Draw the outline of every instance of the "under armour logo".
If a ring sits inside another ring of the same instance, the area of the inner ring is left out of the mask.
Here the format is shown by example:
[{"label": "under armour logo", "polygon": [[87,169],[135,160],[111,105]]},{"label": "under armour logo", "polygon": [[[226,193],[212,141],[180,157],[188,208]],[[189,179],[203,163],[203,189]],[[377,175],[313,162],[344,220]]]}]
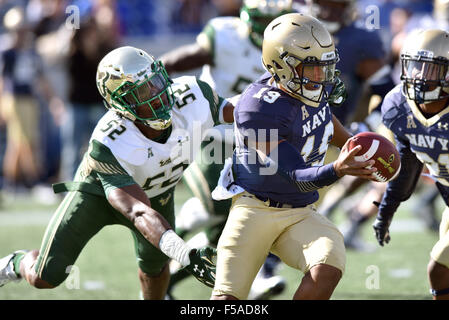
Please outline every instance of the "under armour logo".
[{"label": "under armour logo", "polygon": [[203,277],[203,275],[205,271],[204,269],[199,270],[201,269],[199,269],[197,264],[196,263],[193,270],[201,275],[199,276],[202,277]]},{"label": "under armour logo", "polygon": [[439,130],[443,130],[443,129],[447,131],[448,129],[449,131],[449,123],[444,123],[444,124],[440,122],[439,121],[438,126],[437,124]]}]

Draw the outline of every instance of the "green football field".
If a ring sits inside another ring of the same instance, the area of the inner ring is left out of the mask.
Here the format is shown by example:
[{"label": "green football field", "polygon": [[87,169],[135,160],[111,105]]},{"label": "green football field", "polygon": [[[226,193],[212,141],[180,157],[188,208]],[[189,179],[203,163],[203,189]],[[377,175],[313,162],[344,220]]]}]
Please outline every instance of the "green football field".
[{"label": "green football field", "polygon": [[[422,222],[412,214],[410,209],[417,206],[416,198],[412,197],[398,212],[391,228],[392,240],[388,245],[382,248],[376,244],[371,227],[371,222],[364,227],[362,237],[376,250],[364,253],[347,250],[347,264],[346,271],[332,298],[337,300],[358,299],[430,299],[426,270],[430,250],[438,238],[437,233],[427,230]],[[65,283],[53,290],[40,290],[32,288],[24,281],[17,284],[12,283],[0,288],[0,300],[17,299],[113,299],[133,300],[138,299],[140,290],[137,275],[137,263],[134,255],[133,242],[130,232],[122,226],[110,226],[102,230],[87,246],[80,256]],[[0,212],[0,258],[18,249],[38,249],[47,224],[56,205],[40,205],[30,197],[18,196],[13,199],[6,197]],[[205,300],[209,299],[211,290],[192,278],[184,279],[176,288],[174,294],[177,299],[192,299]],[[287,280],[287,289],[275,299],[291,299],[302,277],[300,272],[282,264],[279,272]],[[177,209],[186,198],[186,192],[181,188],[177,190],[176,197]],[[340,212],[336,212],[336,222],[340,227],[344,216]],[[439,200],[439,208],[443,209],[443,202]]]}]

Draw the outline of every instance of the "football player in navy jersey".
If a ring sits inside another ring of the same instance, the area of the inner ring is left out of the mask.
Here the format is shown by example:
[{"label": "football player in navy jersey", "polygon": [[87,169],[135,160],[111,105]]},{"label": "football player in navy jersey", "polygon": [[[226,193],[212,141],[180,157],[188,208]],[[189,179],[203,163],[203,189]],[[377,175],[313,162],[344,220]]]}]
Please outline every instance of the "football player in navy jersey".
[{"label": "football player in navy jersey", "polygon": [[[261,62],[261,51],[263,31],[271,20],[283,14],[292,12],[292,0],[243,0],[240,12],[240,17],[220,16],[210,20],[201,33],[197,36],[196,43],[183,46],[164,54],[161,59],[169,73],[189,71],[197,67],[202,67],[200,79],[208,83],[221,96],[229,98],[241,93],[249,83],[257,80],[265,71]],[[223,139],[218,139],[208,136],[202,144],[200,153],[190,167],[186,169],[182,179],[183,183],[187,186],[193,197],[186,201],[177,215],[177,232],[182,235],[198,233],[190,238],[189,244],[196,247],[208,244],[215,246],[223,228],[231,205],[231,200],[225,201],[214,201],[211,197],[211,191],[215,186],[226,158],[232,156],[233,146],[233,134],[228,135],[231,141],[227,141],[224,136],[225,129],[232,129],[233,125],[220,125],[223,133]],[[281,293],[286,286],[285,280],[276,273],[278,258],[270,254],[253,284],[249,299],[264,300]],[[171,298],[176,298],[172,293],[177,283],[190,274],[184,270],[179,272],[175,271],[172,275],[168,292]],[[210,157],[210,150],[222,150],[222,162],[203,161]]]},{"label": "football player in navy jersey", "polygon": [[[370,111],[379,107],[382,99],[395,85],[390,74],[391,69],[387,62],[387,55],[379,31],[375,29],[368,29],[364,21],[357,19],[356,0],[307,0],[307,10],[324,24],[332,36],[336,47],[341,58],[337,67],[341,72],[340,77],[345,84],[348,97],[341,107],[331,107],[331,111],[344,126],[352,129],[351,122],[355,121],[359,122],[364,121],[356,126],[354,133],[360,130],[371,130],[366,124],[370,124],[375,131],[380,123],[378,113],[365,120]],[[380,201],[385,187],[379,183],[374,183],[370,186],[371,190],[365,195],[370,198],[371,202],[362,202],[347,209],[349,218],[348,227],[344,232],[346,248],[362,250],[368,249],[364,242],[359,240],[358,234],[360,229],[370,218],[375,216],[377,209],[372,203],[373,200]],[[320,191],[321,200],[319,207],[321,213],[327,217],[331,217],[342,200],[356,191],[367,181],[349,176],[340,181],[328,191],[326,187]],[[384,134],[381,130],[379,133]]]},{"label": "football player in navy jersey", "polygon": [[382,246],[390,241],[389,228],[394,214],[401,202],[406,201],[412,194],[419,178],[424,164],[427,166],[446,204],[439,230],[440,234],[439,240],[432,249],[428,266],[428,276],[430,283],[431,293],[435,299],[449,299],[449,71],[449,32],[437,29],[413,32],[407,39],[400,55],[401,67],[401,84],[396,87],[385,97],[382,107],[382,121],[390,130],[394,132],[401,158],[402,169],[397,178],[388,183],[387,189],[380,204],[376,220],[373,225],[378,242]]},{"label": "football player in navy jersey", "polygon": [[[218,243],[217,270],[215,285],[211,299],[246,299],[253,280],[269,252],[276,254],[286,264],[301,271],[305,274],[293,299],[329,299],[344,272],[345,262],[345,250],[341,233],[329,220],[317,213],[313,204],[318,198],[318,189],[333,183],[346,174],[372,179],[375,168],[367,169],[375,161],[355,162],[354,155],[360,150],[358,146],[349,152],[345,144],[350,135],[330,111],[328,103],[329,93],[336,80],[335,67],[338,57],[330,34],[318,20],[310,16],[297,13],[290,13],[274,19],[265,30],[262,51],[263,65],[269,72],[247,88],[238,101],[235,112],[235,128],[236,146],[232,165],[225,165],[213,195],[217,199],[233,198],[233,203],[224,229]],[[323,165],[329,142],[343,149],[337,160],[331,164]]]}]

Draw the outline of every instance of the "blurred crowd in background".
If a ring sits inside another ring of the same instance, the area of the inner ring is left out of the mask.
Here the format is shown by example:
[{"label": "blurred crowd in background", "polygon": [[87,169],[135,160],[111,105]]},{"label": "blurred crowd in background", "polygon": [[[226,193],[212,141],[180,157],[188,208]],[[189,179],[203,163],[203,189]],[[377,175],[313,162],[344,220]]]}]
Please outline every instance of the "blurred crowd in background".
[{"label": "blurred crowd in background", "polygon": [[[183,43],[192,42],[210,18],[218,16],[238,16],[241,0],[13,0],[0,0],[0,187],[5,193],[35,192],[40,200],[52,201],[50,183],[71,179],[84,152],[91,133],[96,123],[106,110],[97,91],[95,77],[97,64],[106,53],[116,47],[129,44],[140,47],[157,56]],[[369,7],[374,5],[380,10],[379,29],[392,66],[397,60],[399,39],[411,20],[433,15],[433,0],[359,0],[358,4],[359,18],[365,19],[374,12]],[[73,22],[73,11],[71,5],[78,9],[80,19],[79,28],[72,28],[73,24],[67,24],[68,19]],[[295,5],[302,6],[304,1],[295,1]]]}]

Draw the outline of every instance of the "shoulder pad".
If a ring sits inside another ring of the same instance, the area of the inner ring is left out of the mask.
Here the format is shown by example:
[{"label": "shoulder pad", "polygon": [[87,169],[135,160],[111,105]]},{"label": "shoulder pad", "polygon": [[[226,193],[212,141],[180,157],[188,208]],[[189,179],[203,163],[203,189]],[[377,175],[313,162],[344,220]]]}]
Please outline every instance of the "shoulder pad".
[{"label": "shoulder pad", "polygon": [[[236,108],[235,113],[237,125],[245,127],[245,129],[279,129],[279,136],[284,137],[288,135],[291,128],[290,124],[296,117],[298,109],[293,107],[287,96],[275,88],[268,88],[262,95],[260,91],[267,87],[260,84],[253,84],[244,92],[238,102]],[[274,93],[270,96],[270,91]]]},{"label": "shoulder pad", "polygon": [[117,117],[108,116],[102,118],[92,134],[91,141],[96,140],[109,149],[112,155],[126,168],[126,164],[137,165],[143,164],[147,158],[147,151],[145,147],[145,141],[135,125],[129,120]]}]

